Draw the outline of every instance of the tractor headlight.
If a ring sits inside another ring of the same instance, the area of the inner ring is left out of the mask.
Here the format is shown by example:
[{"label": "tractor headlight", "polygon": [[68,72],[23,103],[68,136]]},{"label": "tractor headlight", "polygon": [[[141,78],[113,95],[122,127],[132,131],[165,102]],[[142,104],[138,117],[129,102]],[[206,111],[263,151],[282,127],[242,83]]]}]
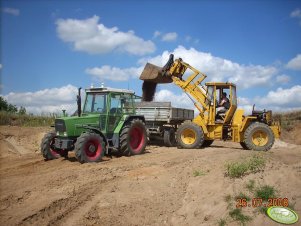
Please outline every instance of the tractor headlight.
[{"label": "tractor headlight", "polygon": [[57,130],[56,135],[59,136],[59,131],[58,132]]},{"label": "tractor headlight", "polygon": [[67,136],[67,132],[65,132],[64,131],[63,136]]}]

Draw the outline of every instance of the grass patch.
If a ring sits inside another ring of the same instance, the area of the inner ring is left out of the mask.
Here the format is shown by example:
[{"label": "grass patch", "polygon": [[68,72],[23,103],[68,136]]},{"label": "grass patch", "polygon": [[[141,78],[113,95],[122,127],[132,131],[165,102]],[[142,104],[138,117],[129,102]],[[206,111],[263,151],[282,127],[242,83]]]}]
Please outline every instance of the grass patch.
[{"label": "grass patch", "polygon": [[252,192],[254,189],[255,185],[255,181],[253,180],[249,180],[249,181],[246,185],[246,189],[247,187],[248,191]]},{"label": "grass patch", "polygon": [[267,214],[267,211],[268,207],[260,206],[262,207],[258,207],[260,208],[258,209],[260,213],[265,214]]},{"label": "grass patch", "polygon": [[251,217],[244,214],[243,214],[241,209],[237,209],[237,208],[229,212],[230,217],[236,221],[238,221],[242,224],[245,225],[245,223],[253,219]]},{"label": "grass patch", "polygon": [[34,126],[32,127],[41,126],[49,126],[54,125],[54,121],[56,116],[55,114],[47,116],[42,116],[44,115],[39,116],[33,115],[28,115],[26,114],[22,115],[15,113],[0,111],[0,125],[22,126]]},{"label": "grass patch", "polygon": [[225,226],[226,224],[226,220],[221,218],[220,220],[219,218],[218,225],[221,226]]},{"label": "grass patch", "polygon": [[243,176],[247,174],[248,173],[253,173],[257,172],[261,170],[265,167],[265,160],[263,157],[256,155],[254,155],[249,159],[245,161],[236,162],[228,163],[226,164],[227,172],[226,174],[230,177],[233,178],[238,178]]},{"label": "grass patch", "polygon": [[256,197],[261,198],[263,199],[261,200],[267,201],[269,197],[270,198],[271,198],[275,197],[276,191],[276,189],[274,187],[267,185],[260,187],[255,191]]},{"label": "grass patch", "polygon": [[240,199],[246,199],[246,201],[250,201],[252,199],[250,197],[245,194],[241,192],[240,191],[239,195],[235,196],[235,200]]},{"label": "grass patch", "polygon": [[290,131],[295,127],[295,125],[301,122],[301,111],[291,111],[293,112],[283,113],[277,113],[273,115],[273,119],[276,121],[278,121],[281,123],[281,127],[283,130]]},{"label": "grass patch", "polygon": [[201,170],[195,170],[193,173],[194,178],[195,177],[199,176],[203,176],[207,174],[203,171]]}]

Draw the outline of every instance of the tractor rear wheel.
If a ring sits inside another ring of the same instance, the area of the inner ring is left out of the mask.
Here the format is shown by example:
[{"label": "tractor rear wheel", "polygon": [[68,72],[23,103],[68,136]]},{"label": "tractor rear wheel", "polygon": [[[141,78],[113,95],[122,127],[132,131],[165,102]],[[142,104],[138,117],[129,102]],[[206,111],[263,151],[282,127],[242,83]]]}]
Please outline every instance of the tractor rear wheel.
[{"label": "tractor rear wheel", "polygon": [[177,131],[177,139],[178,147],[181,148],[192,149],[199,148],[203,145],[204,141],[204,134],[202,128],[196,124],[190,121],[187,121],[182,124],[179,127]]},{"label": "tractor rear wheel", "polygon": [[273,132],[267,124],[256,122],[250,125],[246,130],[244,134],[244,142],[247,148],[251,150],[251,149],[257,151],[268,151],[273,146],[275,139]]},{"label": "tractor rear wheel", "polygon": [[171,128],[165,128],[164,131],[164,136],[163,134],[164,142],[165,146],[169,147],[173,147],[176,146],[175,130],[173,127],[169,127]]},{"label": "tractor rear wheel", "polygon": [[81,134],[81,136],[77,138],[77,140],[75,144],[75,156],[78,160],[80,163],[93,162],[97,162],[101,161],[101,159],[105,152],[105,143],[100,135],[93,133],[88,132],[86,133]]},{"label": "tractor rear wheel", "polygon": [[142,154],[145,150],[145,149],[147,142],[147,134],[145,125],[142,120],[138,119],[133,119],[133,120],[125,124],[120,133],[120,153],[127,156],[134,155]]},{"label": "tractor rear wheel", "polygon": [[54,145],[56,136],[55,132],[48,132],[43,138],[41,144],[41,152],[45,160],[51,160],[59,158],[62,156],[64,156],[65,158],[66,154],[65,151],[57,149],[56,149]]}]

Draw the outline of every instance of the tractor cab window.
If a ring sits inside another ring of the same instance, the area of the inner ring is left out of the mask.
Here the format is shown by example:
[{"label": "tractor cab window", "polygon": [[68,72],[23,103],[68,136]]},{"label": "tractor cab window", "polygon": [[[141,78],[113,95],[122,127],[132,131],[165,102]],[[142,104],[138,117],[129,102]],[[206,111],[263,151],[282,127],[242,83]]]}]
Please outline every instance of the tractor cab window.
[{"label": "tractor cab window", "polygon": [[236,91],[236,87],[234,86],[232,86],[232,91],[231,104],[237,106],[237,100]]},{"label": "tractor cab window", "polygon": [[121,99],[121,94],[113,94],[112,92],[111,96],[111,100],[110,113],[113,114],[120,113],[122,112]]},{"label": "tractor cab window", "polygon": [[85,103],[83,112],[86,113],[105,113],[106,111],[106,94],[102,93],[87,93],[86,101]]}]

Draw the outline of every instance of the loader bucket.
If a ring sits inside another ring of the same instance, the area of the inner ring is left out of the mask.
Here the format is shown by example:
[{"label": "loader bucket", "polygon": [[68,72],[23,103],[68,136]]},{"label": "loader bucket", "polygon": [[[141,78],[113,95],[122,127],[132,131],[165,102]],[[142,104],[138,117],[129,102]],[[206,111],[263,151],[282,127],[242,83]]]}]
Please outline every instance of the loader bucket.
[{"label": "loader bucket", "polygon": [[148,82],[159,83],[170,83],[173,81],[170,76],[163,75],[162,71],[162,67],[159,67],[150,63],[147,63],[145,67],[140,76],[140,79]]}]

